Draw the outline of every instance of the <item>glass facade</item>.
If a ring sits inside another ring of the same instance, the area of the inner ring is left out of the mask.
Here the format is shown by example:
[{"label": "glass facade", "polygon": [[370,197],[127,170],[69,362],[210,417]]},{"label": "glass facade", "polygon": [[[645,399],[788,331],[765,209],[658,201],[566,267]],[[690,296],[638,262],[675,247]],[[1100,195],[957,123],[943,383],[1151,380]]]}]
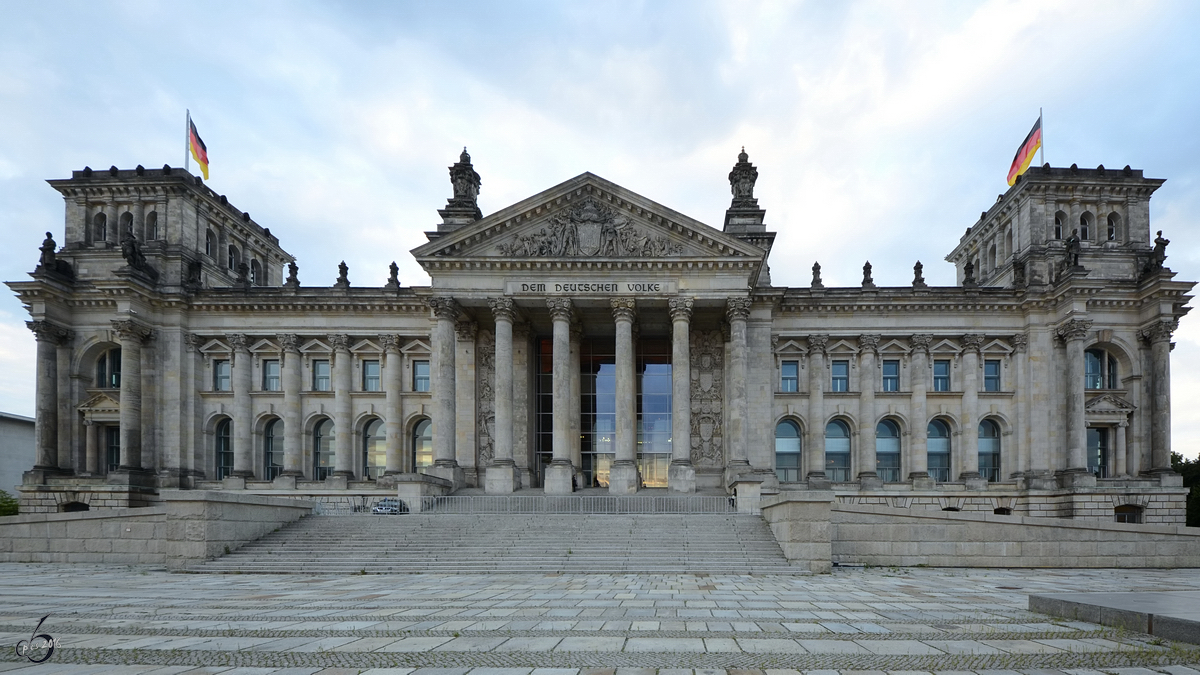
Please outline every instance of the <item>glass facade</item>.
[{"label": "glass facade", "polygon": [[313,459],[314,465],[313,480],[323,480],[331,474],[334,468],[334,426],[331,420],[326,419],[319,422],[313,430]]},{"label": "glass facade", "polygon": [[850,430],[846,423],[840,420],[833,420],[827,424],[825,435],[825,472],[828,479],[833,482],[848,482],[850,478]]},{"label": "glass facade", "polygon": [[385,433],[383,421],[377,418],[368,422],[364,428],[362,435],[363,478],[369,480],[375,480],[384,474],[386,462]]},{"label": "glass facade", "polygon": [[900,431],[898,425],[890,420],[883,420],[877,425],[876,436],[876,476],[885,482],[899,482],[901,478],[901,452]]},{"label": "glass facade", "polygon": [[282,472],[284,455],[282,445],[282,421],[275,419],[267,423],[263,433],[264,467],[266,480],[273,480]]},{"label": "glass facade", "polygon": [[222,479],[231,475],[234,467],[234,455],[231,437],[231,421],[227,419],[220,422],[217,426],[215,440],[216,470],[218,479]]},{"label": "glass facade", "polygon": [[930,477],[937,482],[946,482],[950,480],[950,468],[951,446],[950,431],[946,423],[940,420],[932,420],[927,427],[927,470]]},{"label": "glass facade", "polygon": [[433,465],[432,430],[431,420],[423,419],[414,428],[412,441],[413,459],[413,465],[415,469],[427,468]]},{"label": "glass facade", "polygon": [[120,462],[120,431],[119,426],[115,425],[104,426],[107,471],[114,471],[118,470]]},{"label": "glass facade", "polygon": [[1000,431],[996,423],[990,420],[983,420],[979,426],[978,437],[979,459],[979,472],[981,477],[991,481],[998,481],[1000,477]]},{"label": "glass facade", "polygon": [[782,482],[797,482],[801,480],[800,472],[801,466],[802,447],[800,429],[796,423],[790,420],[785,420],[777,424],[775,436],[776,470],[777,479]]},{"label": "glass facade", "polygon": [[1109,478],[1110,453],[1110,437],[1109,428],[1103,427],[1088,427],[1087,432],[1087,469],[1099,478]]}]

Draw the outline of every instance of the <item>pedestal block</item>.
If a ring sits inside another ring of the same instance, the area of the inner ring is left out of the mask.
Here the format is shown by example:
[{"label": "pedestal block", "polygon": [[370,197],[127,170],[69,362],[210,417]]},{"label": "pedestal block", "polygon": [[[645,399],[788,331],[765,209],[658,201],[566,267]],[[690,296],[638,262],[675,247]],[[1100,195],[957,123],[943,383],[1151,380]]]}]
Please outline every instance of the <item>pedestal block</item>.
[{"label": "pedestal block", "polygon": [[484,481],[486,494],[510,494],[520,488],[520,477],[514,464],[494,464],[486,468]]},{"label": "pedestal block", "polygon": [[574,490],[574,469],[568,461],[560,463],[553,462],[546,468],[543,488],[546,494],[571,494]]},{"label": "pedestal block", "polygon": [[669,492],[682,493],[694,493],[696,490],[696,475],[695,468],[689,463],[673,463],[668,466],[668,488]]},{"label": "pedestal block", "polygon": [[1060,486],[1064,488],[1088,488],[1096,486],[1096,479],[1095,475],[1085,470],[1065,470],[1058,473],[1058,481]]},{"label": "pedestal block", "polygon": [[281,490],[292,490],[296,489],[296,476],[292,474],[280,474],[272,482],[272,489]]},{"label": "pedestal block", "polygon": [[344,490],[348,488],[349,479],[346,474],[335,474],[327,476],[324,482],[325,489]]}]

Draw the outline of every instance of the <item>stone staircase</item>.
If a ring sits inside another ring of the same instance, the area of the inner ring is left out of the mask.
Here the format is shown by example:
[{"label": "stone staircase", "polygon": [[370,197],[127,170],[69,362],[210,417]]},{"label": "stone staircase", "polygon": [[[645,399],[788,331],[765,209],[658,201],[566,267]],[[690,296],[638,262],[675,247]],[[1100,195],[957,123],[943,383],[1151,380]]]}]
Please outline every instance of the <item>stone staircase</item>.
[{"label": "stone staircase", "polygon": [[790,566],[766,523],[758,516],[722,513],[594,515],[574,514],[439,514],[310,516],[222,557],[191,568],[191,572],[218,573],[346,574],[435,573],[695,573],[722,574],[807,574],[806,568]]}]

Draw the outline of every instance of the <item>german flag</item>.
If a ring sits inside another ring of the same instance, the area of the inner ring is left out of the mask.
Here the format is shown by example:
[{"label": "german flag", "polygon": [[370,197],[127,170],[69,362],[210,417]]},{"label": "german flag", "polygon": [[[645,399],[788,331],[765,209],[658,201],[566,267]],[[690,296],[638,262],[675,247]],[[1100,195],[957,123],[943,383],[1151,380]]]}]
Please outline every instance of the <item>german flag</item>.
[{"label": "german flag", "polygon": [[1024,173],[1029,166],[1037,150],[1041,147],[1042,139],[1042,119],[1041,115],[1019,148],[1015,156],[1007,178],[1008,185],[1012,186],[1016,181],[1017,177]]},{"label": "german flag", "polygon": [[206,146],[199,135],[195,126],[189,117],[188,123],[189,127],[189,146],[191,154],[199,166],[205,180],[209,178],[207,153]]}]

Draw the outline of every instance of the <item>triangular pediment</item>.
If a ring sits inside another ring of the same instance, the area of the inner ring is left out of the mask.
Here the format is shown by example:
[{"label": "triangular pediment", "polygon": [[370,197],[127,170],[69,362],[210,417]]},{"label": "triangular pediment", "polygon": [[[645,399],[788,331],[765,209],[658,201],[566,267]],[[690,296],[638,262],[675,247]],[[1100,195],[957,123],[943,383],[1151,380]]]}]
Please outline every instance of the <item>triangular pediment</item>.
[{"label": "triangular pediment", "polygon": [[119,401],[104,393],[100,393],[94,395],[78,406],[77,410],[82,413],[114,413],[119,412],[120,408]]},{"label": "triangular pediment", "polygon": [[732,260],[758,268],[765,251],[588,172],[452,232],[446,233],[411,252],[428,271],[448,261],[469,259],[472,265],[495,263],[508,264],[515,260],[538,261],[552,259],[568,265],[575,263],[589,264],[599,260],[635,259],[685,263],[700,260]]},{"label": "triangular pediment", "polygon": [[1135,410],[1136,406],[1131,402],[1116,394],[1101,394],[1088,400],[1085,405],[1085,409],[1087,413],[1116,413],[1127,414]]}]

